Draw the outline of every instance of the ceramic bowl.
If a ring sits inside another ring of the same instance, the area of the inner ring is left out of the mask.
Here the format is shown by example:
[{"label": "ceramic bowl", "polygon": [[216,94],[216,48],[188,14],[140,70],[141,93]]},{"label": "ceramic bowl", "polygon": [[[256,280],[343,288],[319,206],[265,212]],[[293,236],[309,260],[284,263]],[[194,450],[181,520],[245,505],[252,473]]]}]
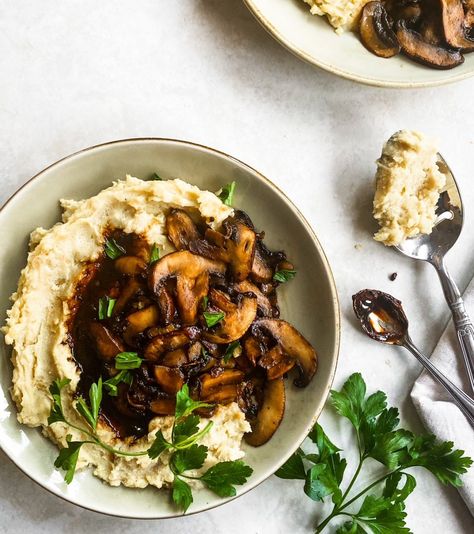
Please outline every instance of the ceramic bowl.
[{"label": "ceramic bowl", "polygon": [[[128,173],[147,180],[156,170],[163,179],[179,178],[214,192],[231,180],[238,182],[233,204],[246,210],[258,228],[265,229],[267,244],[272,248],[285,250],[298,269],[297,277],[281,288],[279,299],[283,317],[292,322],[315,346],[319,354],[319,371],[307,389],[296,389],[288,379],[286,415],[275,436],[265,445],[259,448],[245,446],[246,460],[255,472],[245,485],[237,488],[237,496],[249,491],[273,473],[298,447],[322,410],[334,376],[339,346],[340,322],[336,290],[329,265],[321,246],[309,225],[287,197],[259,173],[236,159],[208,148],[180,141],[161,139],[133,139],[104,144],[74,154],[54,164],[38,174],[14,195],[0,211],[0,227],[2,231],[2,255],[0,261],[0,324],[4,323],[9,297],[16,287],[20,271],[25,264],[29,232],[39,226],[48,228],[60,220],[58,198],[82,199],[94,195]],[[150,488],[144,490],[109,487],[87,471],[77,473],[72,484],[67,486],[53,464],[58,450],[38,430],[19,425],[16,420],[16,411],[9,394],[11,379],[10,351],[2,338],[0,349],[0,446],[16,465],[32,479],[54,494],[85,508],[112,515],[134,518],[163,518],[179,515],[166,493]],[[195,501],[187,513],[203,511],[228,501],[205,490],[194,491]]]},{"label": "ceramic bowl", "polygon": [[244,0],[248,7],[265,29],[294,54],[316,66],[345,78],[365,84],[382,87],[410,88],[436,86],[461,80],[474,75],[474,54],[467,54],[463,64],[451,70],[436,70],[416,63],[401,55],[388,59],[379,58],[365,49],[356,34],[349,32],[340,35],[336,34],[325,18],[313,15],[309,12],[309,5],[300,0]]}]

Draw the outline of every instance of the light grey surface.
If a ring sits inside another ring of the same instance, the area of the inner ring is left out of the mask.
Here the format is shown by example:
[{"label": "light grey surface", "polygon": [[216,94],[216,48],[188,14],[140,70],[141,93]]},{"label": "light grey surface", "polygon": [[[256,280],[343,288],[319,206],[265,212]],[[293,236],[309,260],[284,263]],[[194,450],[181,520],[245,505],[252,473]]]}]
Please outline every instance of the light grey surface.
[{"label": "light grey surface", "polygon": [[[238,0],[216,0],[68,1],[3,0],[0,6],[0,202],[4,201],[27,179],[48,164],[76,150],[111,139],[146,135],[182,138],[206,144],[232,154],[260,170],[284,190],[313,224],[333,267],[342,305],[343,335],[337,386],[353,371],[362,371],[371,389],[385,389],[392,404],[401,406],[403,422],[418,431],[419,422],[407,393],[421,368],[401,351],[369,342],[354,326],[350,304],[351,294],[366,286],[385,290],[402,299],[411,321],[411,335],[426,353],[432,350],[449,315],[434,272],[428,265],[417,265],[372,241],[370,235],[374,228],[370,215],[373,163],[385,138],[398,128],[417,128],[440,138],[440,148],[455,173],[463,193],[467,220],[464,232],[447,260],[462,289],[474,273],[474,190],[472,183],[474,128],[473,79],[448,87],[418,91],[381,90],[356,85],[309,67],[285,51],[262,30]],[[64,532],[116,531],[159,532],[296,533],[308,532],[321,507],[306,499],[297,484],[271,478],[257,489],[222,508],[197,516],[157,523],[111,519],[81,510],[46,493],[27,479],[0,452],[0,532]],[[445,490],[429,476],[418,473],[418,487],[408,502],[409,525],[416,534],[436,532],[471,533],[474,523],[455,490]],[[321,418],[336,443],[353,450],[346,425],[338,425],[328,409]],[[389,282],[388,274],[398,272],[397,281]]]}]

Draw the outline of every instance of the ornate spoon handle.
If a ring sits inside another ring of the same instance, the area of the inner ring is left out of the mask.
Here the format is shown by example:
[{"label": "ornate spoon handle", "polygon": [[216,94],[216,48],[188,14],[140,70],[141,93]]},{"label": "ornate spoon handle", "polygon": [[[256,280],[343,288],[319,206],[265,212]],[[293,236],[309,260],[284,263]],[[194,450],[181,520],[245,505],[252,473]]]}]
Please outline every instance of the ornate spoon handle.
[{"label": "ornate spoon handle", "polygon": [[444,293],[447,302],[451,310],[458,339],[462,352],[472,390],[474,393],[474,326],[467,313],[459,290],[448,272],[443,260],[433,263],[437,271]]},{"label": "ornate spoon handle", "polygon": [[401,345],[411,352],[418,360],[445,389],[452,397],[455,403],[463,413],[473,428],[474,426],[474,400],[461,390],[454,384],[425,356],[417,349],[407,334]]}]

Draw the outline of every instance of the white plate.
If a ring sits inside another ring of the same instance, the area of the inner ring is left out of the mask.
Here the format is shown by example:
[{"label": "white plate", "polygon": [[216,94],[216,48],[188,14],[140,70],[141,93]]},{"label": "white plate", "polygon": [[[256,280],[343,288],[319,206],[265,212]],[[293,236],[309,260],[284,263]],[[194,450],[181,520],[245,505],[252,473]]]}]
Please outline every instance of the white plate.
[{"label": "white plate", "polygon": [[443,85],[464,79],[474,74],[474,53],[465,55],[465,63],[453,69],[442,71],[420,65],[400,55],[389,59],[379,58],[365,49],[355,34],[349,31],[341,35],[336,34],[325,18],[313,15],[309,12],[309,5],[300,0],[244,0],[250,10],[269,33],[293,53],[312,64],[342,77],[366,84],[383,87],[411,88]]},{"label": "white plate", "polygon": [[[29,233],[39,225],[49,229],[59,218],[58,198],[82,199],[97,193],[127,173],[147,180],[156,170],[164,179],[177,177],[214,192],[231,180],[238,182],[234,205],[246,210],[258,228],[265,229],[269,247],[285,250],[299,270],[295,280],[281,288],[280,297],[282,316],[299,328],[317,348],[319,355],[319,371],[309,386],[299,390],[287,381],[287,407],[284,419],[274,438],[260,448],[245,447],[247,463],[253,467],[254,473],[245,486],[237,486],[237,496],[249,490],[269,476],[290,456],[303,440],[323,408],[334,376],[338,355],[340,330],[339,307],[333,278],[324,252],[308,224],[287,198],[270,182],[254,170],[231,157],[204,147],[174,140],[154,139],[134,139],[105,144],[75,154],[58,162],[40,173],[10,199],[0,212],[0,227],[2,231],[2,255],[0,261],[0,325],[4,322],[10,294],[15,290],[20,272],[25,263]],[[9,394],[11,379],[10,351],[2,340],[0,350],[0,446],[24,473],[51,492],[82,507],[107,514],[135,518],[161,518],[179,515],[169,498],[169,493],[151,488],[144,490],[110,487],[86,471],[77,474],[69,487],[64,483],[62,474],[54,469],[53,463],[58,451],[38,430],[20,426],[16,420],[16,411]],[[227,501],[206,490],[194,491],[195,500],[188,513],[203,511]]]}]

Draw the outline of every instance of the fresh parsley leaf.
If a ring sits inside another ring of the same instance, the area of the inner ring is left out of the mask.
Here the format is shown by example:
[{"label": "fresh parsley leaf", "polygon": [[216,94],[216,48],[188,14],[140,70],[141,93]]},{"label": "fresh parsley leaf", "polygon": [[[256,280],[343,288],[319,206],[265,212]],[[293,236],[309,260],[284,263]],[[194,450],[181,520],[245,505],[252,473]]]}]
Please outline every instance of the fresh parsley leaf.
[{"label": "fresh parsley leaf", "polygon": [[152,180],[158,181],[162,181],[163,180],[158,173],[154,172],[152,176]]},{"label": "fresh parsley leaf", "polygon": [[103,385],[110,397],[111,396],[118,396],[118,388],[117,386],[121,383],[125,383],[130,385],[132,383],[133,377],[131,373],[127,370],[122,370],[111,378],[105,381]]},{"label": "fresh parsley leaf", "polygon": [[335,500],[339,501],[342,494],[337,481],[329,466],[325,463],[319,463],[310,468],[306,474],[306,478],[304,488],[305,493],[313,500],[318,501],[323,501],[325,497],[335,494]]},{"label": "fresh parsley leaf", "polygon": [[172,456],[170,462],[171,469],[175,474],[179,475],[186,471],[199,469],[202,467],[207,456],[208,448],[203,445],[192,444],[189,448],[176,450]]},{"label": "fresh parsley leaf", "polygon": [[140,367],[143,361],[143,359],[139,357],[136,352],[120,352],[115,358],[115,365],[116,369],[121,370],[125,370],[141,368]]},{"label": "fresh parsley leaf", "polygon": [[209,328],[214,326],[224,319],[225,315],[223,312],[208,312],[204,311],[203,314],[207,327]]},{"label": "fresh parsley leaf", "polygon": [[106,240],[105,247],[105,253],[110,259],[114,260],[123,255],[126,254],[126,250],[120,245],[112,238]]},{"label": "fresh parsley leaf", "polygon": [[153,244],[150,253],[149,265],[152,265],[160,259],[160,251],[157,245],[155,244]]},{"label": "fresh parsley leaf", "polygon": [[283,479],[295,479],[306,480],[306,473],[303,462],[303,458],[299,452],[295,452],[275,473],[276,476]]},{"label": "fresh parsley leaf", "polygon": [[[416,486],[416,479],[410,474],[398,471],[391,474],[387,477],[383,492],[383,496],[393,502],[400,501],[405,501],[408,496],[413,492]],[[399,485],[403,477],[405,477],[405,483],[400,489]]]},{"label": "fresh parsley leaf", "polygon": [[460,450],[453,450],[454,445],[453,442],[445,442],[435,443],[435,437],[431,435],[427,436],[422,436],[414,440],[411,447],[408,451],[410,457],[407,461],[402,463],[404,468],[418,466],[423,467],[430,471],[440,482],[458,487],[462,485],[460,475],[466,473],[469,468],[472,464],[472,459],[468,457],[464,456],[464,451]]},{"label": "fresh parsley leaf", "polygon": [[223,359],[224,363],[228,363],[233,356],[235,355],[236,351],[237,351],[241,352],[242,348],[240,343],[239,340],[235,340],[227,346],[226,352],[224,354]]},{"label": "fresh parsley leaf", "polygon": [[155,435],[155,438],[151,446],[147,451],[148,455],[151,459],[155,459],[159,457],[165,450],[169,449],[172,445],[165,439],[161,430],[158,430]]},{"label": "fresh parsley leaf", "polygon": [[382,435],[378,438],[373,449],[370,451],[369,456],[385,465],[389,469],[394,469],[400,466],[404,458],[406,458],[406,449],[409,447],[413,440],[413,434],[410,432],[403,429],[399,429]]},{"label": "fresh parsley leaf", "polygon": [[203,407],[210,407],[210,404],[198,401],[192,400],[189,395],[189,389],[187,384],[184,384],[180,391],[177,392],[176,397],[175,419],[178,420],[185,417],[189,415],[197,409]]},{"label": "fresh parsley leaf", "polygon": [[189,485],[179,477],[175,476],[172,486],[172,499],[185,513],[193,501],[193,498],[191,489]]},{"label": "fresh parsley leaf", "polygon": [[63,412],[61,396],[61,390],[65,387],[70,383],[70,379],[64,378],[62,379],[55,379],[50,386],[49,390],[51,395],[53,399],[53,404],[51,408],[50,414],[48,418],[48,424],[50,425],[56,422],[65,422],[65,418]]},{"label": "fresh parsley leaf", "polygon": [[354,516],[358,521],[369,527],[374,534],[410,534],[410,531],[406,525],[405,521],[406,515],[404,504],[400,502],[392,503],[382,498],[377,498],[369,496],[364,500],[360,512]]},{"label": "fresh parsley leaf", "polygon": [[208,300],[208,296],[204,296],[202,299],[201,303],[202,305],[202,309],[205,310],[207,309],[209,298]]},{"label": "fresh parsley leaf", "polygon": [[221,462],[208,469],[200,479],[209,489],[221,497],[230,497],[236,495],[235,485],[240,485],[244,484],[253,472],[252,468],[247,465],[241,460],[229,461]]},{"label": "fresh parsley leaf", "polygon": [[325,460],[328,456],[336,453],[341,450],[330,441],[328,437],[324,432],[321,426],[317,422],[313,427],[313,428],[307,436],[317,445],[321,460]]},{"label": "fresh parsley leaf", "polygon": [[219,194],[218,193],[218,197],[225,205],[232,206],[234,193],[236,187],[236,183],[237,182],[233,181],[223,186]]},{"label": "fresh parsley leaf", "polygon": [[85,400],[81,397],[78,398],[76,405],[77,410],[94,430],[96,430],[102,398],[102,378],[100,377],[97,383],[93,383],[90,388],[89,393],[90,406],[88,406]]},{"label": "fresh parsley leaf", "polygon": [[356,429],[359,429],[363,419],[363,413],[366,390],[366,385],[360,373],[355,373],[349,377],[343,386],[341,391],[339,392],[332,390],[331,393],[331,402],[338,413],[344,417],[348,418]]},{"label": "fresh parsley leaf", "polygon": [[177,444],[194,435],[198,432],[200,419],[199,416],[192,414],[180,420],[180,422],[176,423],[174,429],[173,433],[174,437],[173,441]]},{"label": "fresh parsley leaf", "polygon": [[80,449],[84,442],[78,441],[71,441],[72,437],[69,434],[66,439],[67,439],[68,446],[61,449],[58,456],[54,463],[55,468],[60,468],[66,471],[64,479],[68,485],[72,482],[74,476],[79,455]]},{"label": "fresh parsley leaf", "polygon": [[336,530],[336,534],[366,534],[366,531],[354,520],[346,522],[340,527]]},{"label": "fresh parsley leaf", "polygon": [[273,280],[278,282],[283,283],[287,282],[295,278],[296,274],[296,270],[291,270],[283,269],[275,272],[274,277],[273,275]]}]

